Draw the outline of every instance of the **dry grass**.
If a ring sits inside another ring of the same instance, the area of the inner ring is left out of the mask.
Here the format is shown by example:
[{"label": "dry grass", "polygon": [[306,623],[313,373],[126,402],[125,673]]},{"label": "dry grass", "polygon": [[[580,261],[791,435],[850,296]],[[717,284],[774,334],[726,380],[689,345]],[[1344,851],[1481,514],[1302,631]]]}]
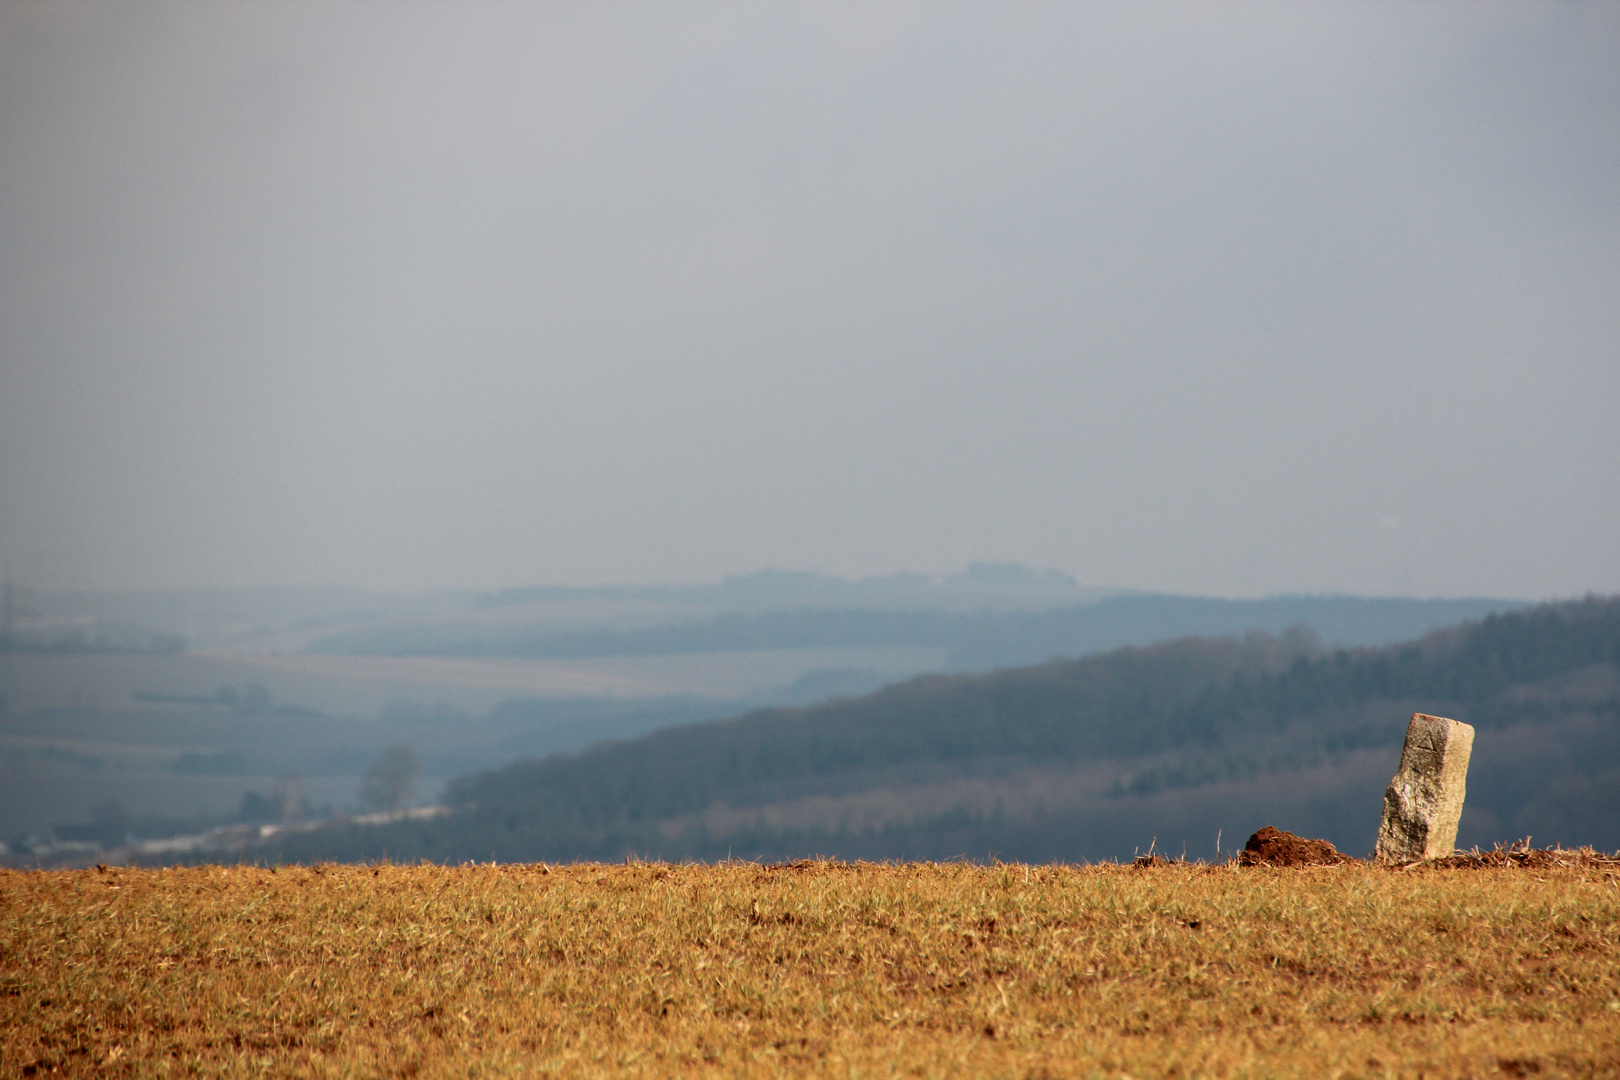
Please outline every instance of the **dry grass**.
[{"label": "dry grass", "polygon": [[204,868],[0,874],[0,1073],[300,1075],[612,1075],[1363,1076],[1620,1075],[1620,873],[1603,865],[1400,871],[1358,866],[1291,870],[1227,867],[856,866],[825,864],[690,866]]}]

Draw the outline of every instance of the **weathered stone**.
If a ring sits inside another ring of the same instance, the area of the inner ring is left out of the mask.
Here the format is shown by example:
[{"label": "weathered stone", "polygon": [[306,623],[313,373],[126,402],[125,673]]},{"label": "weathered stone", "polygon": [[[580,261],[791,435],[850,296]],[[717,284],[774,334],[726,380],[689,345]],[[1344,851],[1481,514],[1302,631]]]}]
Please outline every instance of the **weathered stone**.
[{"label": "weathered stone", "polygon": [[1465,794],[1465,781],[1474,735],[1473,727],[1451,719],[1415,713],[1409,724],[1400,766],[1387,789],[1375,856],[1379,862],[1400,863],[1450,856],[1453,851]]}]

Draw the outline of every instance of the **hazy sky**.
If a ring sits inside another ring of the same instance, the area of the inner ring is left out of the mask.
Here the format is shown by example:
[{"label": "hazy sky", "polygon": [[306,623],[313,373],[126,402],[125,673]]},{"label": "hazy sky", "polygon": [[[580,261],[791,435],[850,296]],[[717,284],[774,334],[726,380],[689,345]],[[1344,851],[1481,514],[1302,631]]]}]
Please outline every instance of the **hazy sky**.
[{"label": "hazy sky", "polygon": [[1620,4],[581,4],[9,3],[0,6],[0,556],[19,578],[98,586],[350,583],[387,588],[707,579],[772,565],[847,575],[953,570],[976,558],[1061,567],[1088,584],[1232,595],[1301,591],[1538,597],[1620,589]]}]

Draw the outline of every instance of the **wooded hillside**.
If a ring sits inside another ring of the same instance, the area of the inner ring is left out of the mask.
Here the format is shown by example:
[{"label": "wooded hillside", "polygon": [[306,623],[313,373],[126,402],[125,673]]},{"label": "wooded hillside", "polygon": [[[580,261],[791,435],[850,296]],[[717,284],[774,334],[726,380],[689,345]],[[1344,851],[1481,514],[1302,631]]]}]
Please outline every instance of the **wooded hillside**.
[{"label": "wooded hillside", "polygon": [[1205,852],[1222,828],[1229,844],[1266,822],[1326,836],[1351,852],[1367,850],[1409,713],[1435,711],[1479,728],[1461,842],[1486,844],[1535,831],[1538,842],[1620,846],[1620,598],[1590,599],[1493,616],[1396,647],[1323,652],[1308,633],[1183,640],[980,676],[931,676],[815,708],[763,710],[733,719],[685,726],[463,778],[447,794],[459,812],[433,822],[292,837],[274,856],[549,859],[617,857],[629,852],[668,857],[832,855],[1072,859],[1127,855],[1154,842]]}]

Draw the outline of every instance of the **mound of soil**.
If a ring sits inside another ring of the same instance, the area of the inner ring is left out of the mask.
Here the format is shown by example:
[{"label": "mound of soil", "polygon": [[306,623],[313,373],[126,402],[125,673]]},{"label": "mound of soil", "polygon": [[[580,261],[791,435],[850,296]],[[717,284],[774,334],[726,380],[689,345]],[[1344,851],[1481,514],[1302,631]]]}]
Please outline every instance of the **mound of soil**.
[{"label": "mound of soil", "polygon": [[1338,865],[1358,861],[1338,851],[1328,840],[1304,838],[1268,825],[1251,836],[1239,858],[1239,864],[1247,866],[1264,865],[1288,867]]}]

